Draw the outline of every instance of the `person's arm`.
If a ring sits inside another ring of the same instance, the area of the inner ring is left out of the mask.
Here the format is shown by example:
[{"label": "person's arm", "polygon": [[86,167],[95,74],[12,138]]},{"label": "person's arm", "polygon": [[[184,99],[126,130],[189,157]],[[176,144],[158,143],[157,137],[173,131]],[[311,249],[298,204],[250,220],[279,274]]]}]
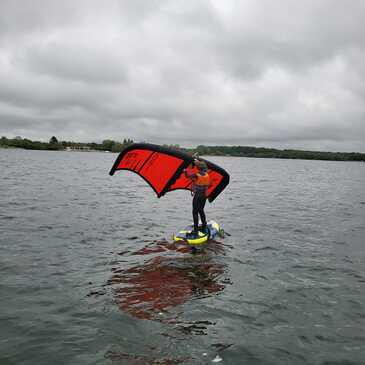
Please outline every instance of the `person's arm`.
[{"label": "person's arm", "polygon": [[191,180],[197,179],[196,178],[196,173],[189,174],[187,170],[187,169],[182,170],[184,171],[185,177]]},{"label": "person's arm", "polygon": [[209,175],[208,174],[209,178],[209,183],[206,189],[206,193],[205,191],[206,195],[207,198],[208,196],[208,192],[209,188],[213,185],[212,181]]},{"label": "person's arm", "polygon": [[186,178],[190,179],[191,180],[196,179],[197,177],[196,173],[194,172],[190,173],[188,172],[188,168],[194,168],[194,162],[192,162],[188,167],[183,170]]}]

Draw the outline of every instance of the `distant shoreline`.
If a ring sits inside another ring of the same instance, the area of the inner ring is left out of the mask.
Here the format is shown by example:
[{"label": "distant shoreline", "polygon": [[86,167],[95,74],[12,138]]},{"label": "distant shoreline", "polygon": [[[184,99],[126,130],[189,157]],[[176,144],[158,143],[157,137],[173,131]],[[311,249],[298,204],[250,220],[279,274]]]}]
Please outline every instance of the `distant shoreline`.
[{"label": "distant shoreline", "polygon": [[[201,145],[194,148],[184,148],[177,145],[165,145],[168,147],[181,150],[191,154],[196,153],[202,156],[223,156],[240,157],[263,158],[291,159],[314,160],[337,161],[356,161],[365,162],[365,153],[353,152],[336,152],[312,151],[289,149],[280,150],[278,149],[257,147],[245,146],[207,146]],[[59,142],[56,137],[52,137],[50,142],[33,141],[19,137],[12,139],[2,137],[0,140],[0,148],[12,148],[32,150],[64,151],[73,152],[112,152],[116,153],[121,152],[124,148],[133,143],[132,139],[125,139],[121,142],[110,140],[105,140],[101,143],[87,143],[63,141]]]}]

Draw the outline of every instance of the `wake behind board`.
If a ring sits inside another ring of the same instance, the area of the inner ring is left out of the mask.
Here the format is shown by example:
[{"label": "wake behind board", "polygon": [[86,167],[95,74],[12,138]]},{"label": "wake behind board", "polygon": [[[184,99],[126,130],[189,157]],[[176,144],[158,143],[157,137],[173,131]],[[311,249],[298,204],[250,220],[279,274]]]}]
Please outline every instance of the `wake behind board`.
[{"label": "wake behind board", "polygon": [[213,239],[217,236],[223,236],[223,231],[218,223],[212,220],[207,223],[207,228],[206,232],[198,231],[198,237],[191,237],[191,233],[193,229],[193,225],[190,225],[184,229],[174,234],[173,237],[174,241],[177,242],[182,241],[187,243],[192,246],[201,246],[205,244],[208,240]]}]

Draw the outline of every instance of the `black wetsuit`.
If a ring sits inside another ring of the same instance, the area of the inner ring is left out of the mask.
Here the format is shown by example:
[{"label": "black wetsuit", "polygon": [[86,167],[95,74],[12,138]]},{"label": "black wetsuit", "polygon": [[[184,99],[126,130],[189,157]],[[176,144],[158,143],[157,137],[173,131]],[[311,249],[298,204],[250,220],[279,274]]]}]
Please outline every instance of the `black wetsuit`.
[{"label": "black wetsuit", "polygon": [[[197,235],[199,228],[199,215],[202,223],[201,231],[205,231],[207,226],[206,218],[204,210],[207,198],[206,199],[206,194],[208,186],[204,185],[199,185],[195,183],[196,179],[200,176],[197,174],[188,174],[185,169],[185,176],[192,180],[192,191],[194,195],[192,205],[192,213],[193,217],[194,227],[193,233]],[[203,175],[207,174],[203,170]]]},{"label": "black wetsuit", "polygon": [[199,218],[199,214],[201,219],[202,225],[202,231],[205,231],[207,224],[204,209],[207,198],[206,199],[205,191],[196,191],[194,194],[192,206],[193,206],[192,215],[193,215],[194,227],[194,231],[198,233]]}]

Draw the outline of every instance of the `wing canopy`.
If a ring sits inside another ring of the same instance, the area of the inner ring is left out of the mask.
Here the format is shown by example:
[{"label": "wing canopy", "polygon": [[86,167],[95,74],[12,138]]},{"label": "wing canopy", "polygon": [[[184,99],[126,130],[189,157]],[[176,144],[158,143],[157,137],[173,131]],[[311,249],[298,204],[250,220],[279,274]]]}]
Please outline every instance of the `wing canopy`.
[{"label": "wing canopy", "polygon": [[[160,198],[167,192],[179,189],[192,190],[191,181],[185,177],[183,170],[191,165],[193,158],[189,154],[176,150],[162,146],[144,143],[140,143],[130,145],[121,152],[117,158],[109,174],[112,175],[118,170],[129,170],[141,176],[151,187]],[[208,199],[211,203],[229,183],[229,175],[225,170],[211,162],[204,160],[207,164],[208,168],[208,172],[211,180],[211,185],[208,191]],[[195,166],[189,170],[189,173],[198,171]]]}]

